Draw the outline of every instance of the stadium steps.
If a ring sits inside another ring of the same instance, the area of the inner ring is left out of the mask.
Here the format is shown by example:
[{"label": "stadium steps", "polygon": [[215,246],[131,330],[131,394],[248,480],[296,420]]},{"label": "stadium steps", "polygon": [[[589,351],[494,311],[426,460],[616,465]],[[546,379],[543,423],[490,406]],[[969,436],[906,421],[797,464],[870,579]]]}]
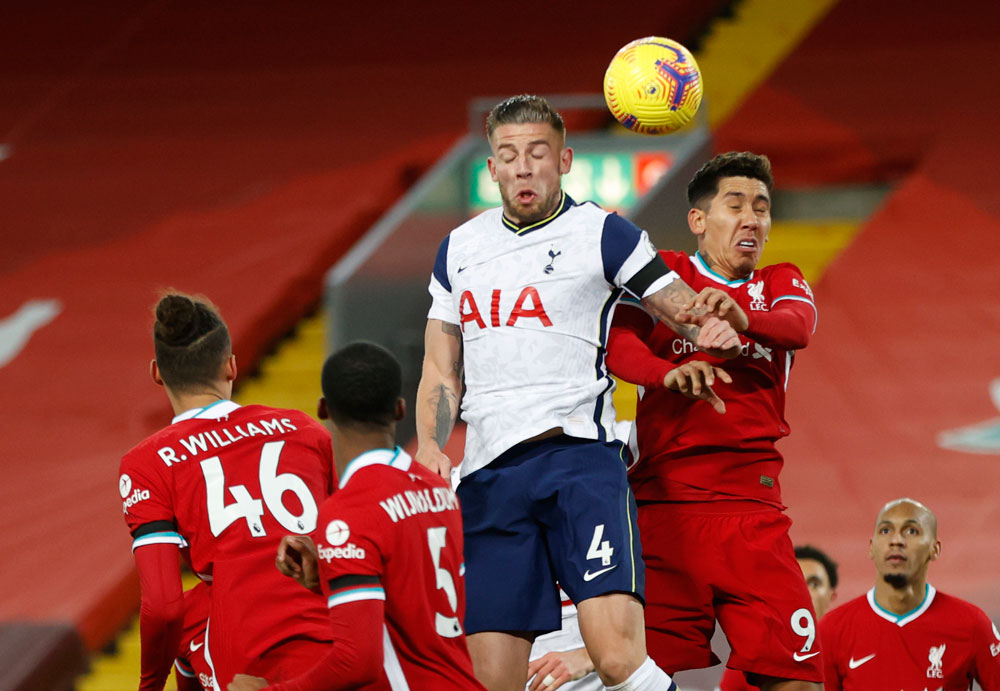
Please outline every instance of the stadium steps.
[{"label": "stadium steps", "polygon": [[765,81],[771,73],[792,51],[835,4],[838,0],[800,0],[790,3],[785,0],[743,0],[734,4],[732,16],[715,19],[695,56],[704,77],[704,96],[709,108],[709,122],[712,129],[725,121],[754,89]]}]

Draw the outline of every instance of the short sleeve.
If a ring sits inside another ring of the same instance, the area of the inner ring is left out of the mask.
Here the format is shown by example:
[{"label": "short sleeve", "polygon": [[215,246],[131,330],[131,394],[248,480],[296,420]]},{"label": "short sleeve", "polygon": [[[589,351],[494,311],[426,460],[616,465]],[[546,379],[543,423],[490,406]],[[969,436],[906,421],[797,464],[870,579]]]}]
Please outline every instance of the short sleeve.
[{"label": "short sleeve", "polygon": [[976,679],[984,691],[1000,691],[1000,631],[984,612],[977,611],[977,631],[974,655],[976,660]]},{"label": "short sleeve", "polygon": [[816,307],[813,291],[799,269],[795,265],[788,263],[773,266],[773,273],[769,281],[769,291],[772,297],[769,308],[773,310],[776,305],[784,301],[793,301],[807,304],[812,308],[814,315],[813,332],[818,321],[818,311]]},{"label": "short sleeve", "polygon": [[342,490],[329,499],[321,512],[314,539],[319,559],[319,574],[322,588],[330,608],[343,604],[364,600],[385,600],[385,593],[381,581],[384,565],[382,546],[385,540],[384,531],[384,521],[371,508],[341,500]]},{"label": "short sleeve", "polygon": [[146,456],[139,451],[132,451],[122,459],[118,483],[119,494],[122,501],[124,518],[133,538],[132,551],[147,544],[174,544],[184,548],[188,543],[177,531],[169,485],[164,476],[150,465],[162,462],[158,458]]},{"label": "short sleeve", "polygon": [[432,299],[432,304],[428,314],[428,319],[436,319],[455,324],[459,323],[455,313],[454,302],[452,298],[452,288],[448,272],[447,262],[450,239],[450,235],[444,238],[439,247],[436,257],[428,289]]},{"label": "short sleeve", "polygon": [[679,276],[668,268],[655,249],[646,232],[616,214],[612,213],[606,217],[602,233],[601,248],[604,274],[608,283],[617,287],[624,287],[641,299],[657,291]]}]

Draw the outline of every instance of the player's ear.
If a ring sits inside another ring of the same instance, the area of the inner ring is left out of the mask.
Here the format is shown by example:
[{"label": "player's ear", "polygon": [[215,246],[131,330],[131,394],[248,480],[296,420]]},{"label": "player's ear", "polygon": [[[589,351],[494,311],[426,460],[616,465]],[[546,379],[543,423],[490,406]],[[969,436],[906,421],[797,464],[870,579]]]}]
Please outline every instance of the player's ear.
[{"label": "player's ear", "polygon": [[404,398],[399,397],[396,402],[394,413],[394,420],[398,422],[405,418],[406,410],[406,403]]},{"label": "player's ear", "polygon": [[164,386],[164,382],[161,376],[155,357],[150,363],[150,375],[152,379],[156,384],[160,386]]},{"label": "player's ear", "polygon": [[317,415],[318,419],[323,420],[329,419],[329,415],[325,398],[321,396],[318,400],[317,409]]},{"label": "player's ear", "polygon": [[225,366],[225,377],[227,382],[233,382],[237,376],[237,367],[235,354],[231,353]]},{"label": "player's ear", "polygon": [[496,164],[494,158],[491,156],[487,158],[487,165],[493,182],[498,182],[498,178],[496,170]]},{"label": "player's ear", "polygon": [[940,556],[942,548],[942,544],[940,540],[935,540],[935,541],[930,553],[930,560],[933,561],[937,559]]},{"label": "player's ear", "polygon": [[692,207],[689,211],[687,216],[689,227],[692,233],[698,236],[703,235],[705,231],[706,213],[698,207]]},{"label": "player's ear", "polygon": [[564,147],[560,153],[560,164],[559,171],[562,176],[570,172],[573,158],[573,149],[570,147]]},{"label": "player's ear", "polygon": [[705,212],[700,209],[696,206],[692,206],[688,211],[688,226],[695,235],[705,235]]},{"label": "player's ear", "polygon": [[873,538],[869,538],[869,544],[868,555],[871,560],[875,561],[875,551],[874,542]]}]

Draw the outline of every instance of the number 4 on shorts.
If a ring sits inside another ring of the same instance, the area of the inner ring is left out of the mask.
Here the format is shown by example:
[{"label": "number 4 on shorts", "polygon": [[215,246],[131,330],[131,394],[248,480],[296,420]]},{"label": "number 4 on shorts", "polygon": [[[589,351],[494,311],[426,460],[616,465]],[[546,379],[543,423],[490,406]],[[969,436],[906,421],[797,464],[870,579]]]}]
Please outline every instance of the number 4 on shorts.
[{"label": "number 4 on shorts", "polygon": [[614,550],[611,546],[609,541],[603,540],[602,542],[605,524],[597,524],[595,528],[593,537],[588,551],[586,557],[587,560],[594,559],[601,559],[601,565],[606,566],[610,565]]}]

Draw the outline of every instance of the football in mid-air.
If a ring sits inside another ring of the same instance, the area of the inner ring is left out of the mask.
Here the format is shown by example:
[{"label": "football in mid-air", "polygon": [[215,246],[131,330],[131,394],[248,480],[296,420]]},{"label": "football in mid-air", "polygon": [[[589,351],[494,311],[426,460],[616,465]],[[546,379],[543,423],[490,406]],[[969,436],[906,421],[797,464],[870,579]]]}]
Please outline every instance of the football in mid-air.
[{"label": "football in mid-air", "polygon": [[666,134],[682,127],[692,121],[702,101],[702,78],[697,64],[692,54],[681,44],[669,39],[657,37],[647,37],[630,42],[619,50],[612,59],[605,73],[603,87],[605,100],[610,111],[619,122],[628,129],[641,134]]}]

